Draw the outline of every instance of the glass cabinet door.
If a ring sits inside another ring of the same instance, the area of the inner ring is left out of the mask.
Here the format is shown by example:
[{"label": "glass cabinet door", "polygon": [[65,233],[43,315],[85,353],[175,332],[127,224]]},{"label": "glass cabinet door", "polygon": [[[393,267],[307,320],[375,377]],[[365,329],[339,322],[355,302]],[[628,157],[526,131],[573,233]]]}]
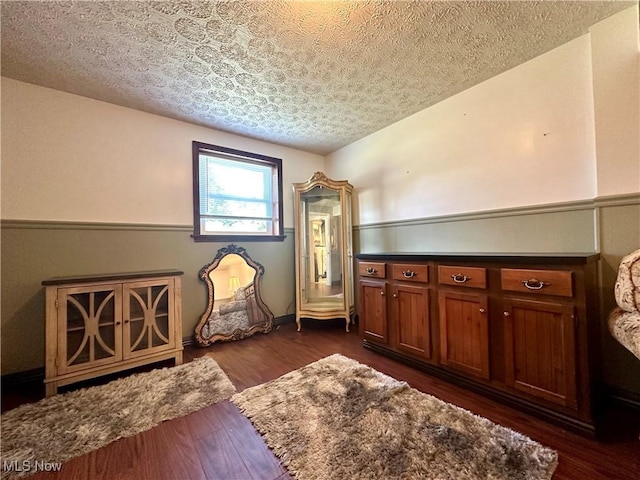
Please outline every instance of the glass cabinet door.
[{"label": "glass cabinet door", "polygon": [[303,294],[301,298],[303,305],[312,304],[319,306],[324,303],[327,308],[344,308],[344,300],[342,266],[342,251],[340,247],[340,192],[332,189],[317,186],[309,191],[301,194],[301,212],[304,217],[300,223],[304,231],[302,241],[303,249],[302,256],[304,264],[303,268],[306,274],[301,277]]},{"label": "glass cabinet door", "polygon": [[159,351],[172,348],[174,344],[174,334],[169,319],[173,308],[173,281],[169,280],[160,280],[133,282],[125,285],[123,291],[123,313],[125,329],[124,334],[125,357],[130,358],[147,354],[151,351]]},{"label": "glass cabinet door", "polygon": [[120,361],[122,357],[121,327],[121,316],[120,312],[121,292],[119,285],[102,285],[97,287],[68,288],[60,289],[58,296],[59,305],[60,331],[59,341],[60,345],[59,354],[63,357],[58,360],[60,373],[68,373],[96,366]]},{"label": "glass cabinet door", "polygon": [[335,182],[318,172],[306,183],[294,184],[296,217],[296,319],[299,331],[301,326],[300,318],[326,319],[333,318],[345,318],[347,331],[353,309],[353,271],[351,245],[351,186],[345,181]]}]

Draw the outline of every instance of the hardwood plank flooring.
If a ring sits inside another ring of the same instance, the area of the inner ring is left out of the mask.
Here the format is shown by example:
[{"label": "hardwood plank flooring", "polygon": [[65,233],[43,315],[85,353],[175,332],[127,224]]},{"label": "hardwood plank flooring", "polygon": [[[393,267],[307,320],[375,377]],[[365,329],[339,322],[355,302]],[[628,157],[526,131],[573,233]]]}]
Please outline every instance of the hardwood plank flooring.
[{"label": "hardwood plank flooring", "polygon": [[[411,386],[518,431],[559,452],[559,465],[554,476],[555,480],[640,479],[640,419],[631,412],[610,408],[604,413],[611,433],[603,442],[586,438],[372,352],[364,349],[356,332],[345,333],[343,322],[303,323],[303,332],[296,332],[293,324],[283,325],[267,335],[259,335],[237,342],[215,344],[205,349],[190,347],[185,350],[185,362],[206,355],[215,359],[239,391],[267,381],[333,353],[340,353],[394,377],[408,382]],[[167,422],[136,436],[119,440],[91,453],[67,462],[60,472],[40,472],[31,479],[108,479],[137,480],[154,479],[286,480],[291,478],[246,418],[230,402],[221,402],[190,415]],[[24,392],[2,392],[3,409],[14,406],[43,396],[32,389]]]}]

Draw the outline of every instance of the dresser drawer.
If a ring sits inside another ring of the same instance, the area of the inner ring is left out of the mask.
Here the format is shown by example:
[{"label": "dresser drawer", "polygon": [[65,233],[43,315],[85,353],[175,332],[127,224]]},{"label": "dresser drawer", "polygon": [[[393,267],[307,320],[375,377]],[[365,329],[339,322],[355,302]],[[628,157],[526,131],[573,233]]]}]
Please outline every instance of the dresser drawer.
[{"label": "dresser drawer", "polygon": [[569,297],[573,297],[573,291],[572,272],[561,270],[539,270],[517,269],[501,269],[502,281],[502,288],[503,290],[537,294],[553,295]]},{"label": "dresser drawer", "polygon": [[358,271],[359,275],[365,277],[382,278],[386,278],[386,264],[377,262],[359,262]]},{"label": "dresser drawer", "polygon": [[393,280],[398,280],[416,282],[427,283],[429,278],[428,275],[428,265],[422,264],[393,264]]},{"label": "dresser drawer", "polygon": [[439,284],[460,286],[485,289],[486,287],[486,279],[487,277],[486,268],[458,266],[450,266],[440,265],[438,268],[438,282]]}]

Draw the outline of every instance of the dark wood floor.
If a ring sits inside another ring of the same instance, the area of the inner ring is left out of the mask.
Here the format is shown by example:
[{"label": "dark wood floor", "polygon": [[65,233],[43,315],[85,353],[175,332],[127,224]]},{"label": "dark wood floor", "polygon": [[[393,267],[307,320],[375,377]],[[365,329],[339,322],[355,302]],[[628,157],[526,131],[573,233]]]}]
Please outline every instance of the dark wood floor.
[{"label": "dark wood floor", "polygon": [[[580,436],[413,369],[364,349],[356,332],[345,333],[342,322],[328,328],[326,324],[303,324],[303,332],[297,333],[293,324],[283,325],[267,335],[258,335],[242,341],[215,345],[206,349],[191,347],[185,351],[185,362],[204,355],[214,358],[226,373],[239,391],[275,378],[287,372],[334,353],[341,353],[398,379],[405,380],[412,386],[525,434],[549,447],[559,450],[559,464],[554,479],[640,479],[640,441],[638,437],[638,418],[621,410],[609,408],[606,413],[611,433],[605,441],[597,441]],[[291,478],[253,428],[250,422],[229,402],[222,402],[185,417],[166,422],[153,429],[133,437],[122,439],[94,452],[67,462],[60,473],[40,473],[30,478],[85,479],[200,479],[281,480]],[[3,392],[3,406],[34,400],[39,394]]]}]

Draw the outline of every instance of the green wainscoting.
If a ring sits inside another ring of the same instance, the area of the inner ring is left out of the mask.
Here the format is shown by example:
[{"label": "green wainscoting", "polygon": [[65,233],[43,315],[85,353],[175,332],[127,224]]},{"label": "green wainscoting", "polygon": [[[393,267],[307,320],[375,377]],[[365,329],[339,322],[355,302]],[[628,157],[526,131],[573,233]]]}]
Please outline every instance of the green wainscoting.
[{"label": "green wainscoting", "polygon": [[[183,270],[183,336],[190,336],[206,305],[206,286],[196,278],[199,269],[210,261],[223,243],[197,243],[191,240],[191,226],[167,226],[15,221],[1,221],[2,375],[43,367],[44,361],[44,298],[41,281],[47,277],[173,268]],[[630,194],[585,201],[393,222],[354,227],[354,248],[356,253],[396,252],[481,252],[500,251],[516,253],[539,252],[601,252],[600,273],[603,362],[604,382],[618,390],[640,394],[640,362],[610,337],[605,324],[608,313],[614,303],[613,290],[619,261],[625,254],[640,248],[640,194]],[[285,242],[250,242],[243,244],[253,259],[264,265],[263,298],[277,318],[294,313],[294,238],[292,229],[287,229]]]},{"label": "green wainscoting", "polygon": [[597,243],[594,221],[594,202],[589,201],[530,208],[517,208],[458,215],[451,215],[406,221],[390,222],[357,227],[360,253],[393,252],[493,252],[499,251],[523,253],[534,252],[590,252],[597,251]]},{"label": "green wainscoting", "polygon": [[[2,375],[33,369],[44,366],[44,292],[41,282],[48,277],[61,276],[170,269],[178,269],[186,272],[182,278],[183,314],[183,337],[190,337],[207,303],[207,288],[198,278],[198,270],[213,259],[218,249],[229,243],[195,243],[191,237],[191,226],[170,226],[11,221],[3,221],[1,225],[1,310],[2,320],[1,331]],[[276,317],[295,312],[293,229],[288,229],[284,242],[236,242],[246,249],[250,256],[265,267],[261,293],[264,300]]]}]

